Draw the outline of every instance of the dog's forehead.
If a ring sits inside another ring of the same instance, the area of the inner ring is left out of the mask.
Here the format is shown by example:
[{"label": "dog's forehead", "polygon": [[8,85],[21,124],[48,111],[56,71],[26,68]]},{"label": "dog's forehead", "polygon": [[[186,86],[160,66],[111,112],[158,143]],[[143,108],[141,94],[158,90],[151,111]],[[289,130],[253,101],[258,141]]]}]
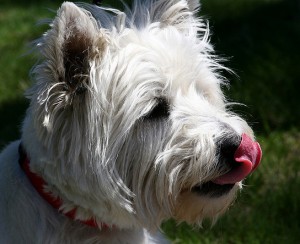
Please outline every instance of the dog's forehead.
[{"label": "dog's forehead", "polygon": [[[217,85],[218,81],[210,69],[210,62],[205,49],[208,44],[196,35],[186,35],[175,28],[171,26],[163,28],[150,27],[142,30],[134,29],[125,29],[119,36],[118,41],[113,48],[116,57],[127,55],[127,63],[136,60],[133,68],[125,71],[130,73],[135,72],[139,75],[144,76],[146,72],[151,73],[154,84],[158,84],[170,93],[175,96],[179,90],[185,93],[192,84],[198,90],[204,93],[208,93],[209,86],[213,86]],[[141,81],[139,78],[131,81],[134,86]]]}]

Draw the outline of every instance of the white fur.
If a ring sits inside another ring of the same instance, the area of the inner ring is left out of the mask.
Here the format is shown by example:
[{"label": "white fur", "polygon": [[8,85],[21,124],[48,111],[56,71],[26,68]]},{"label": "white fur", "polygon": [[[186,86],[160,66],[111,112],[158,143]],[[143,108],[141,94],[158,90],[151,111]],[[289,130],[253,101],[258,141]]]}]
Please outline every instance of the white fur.
[{"label": "white fur", "polygon": [[[62,5],[48,32],[36,44],[43,60],[33,71],[35,82],[27,94],[31,101],[23,127],[21,140],[30,159],[31,169],[43,177],[48,184],[46,188],[61,198],[64,203],[61,210],[66,212],[77,206],[77,218],[82,220],[92,218],[117,227],[110,231],[85,226],[60,214],[41,199],[30,184],[18,165],[18,141],[12,144],[1,153],[0,188],[2,194],[0,202],[0,229],[1,243],[161,243],[166,240],[155,233],[162,221],[170,218],[195,224],[201,223],[203,218],[216,218],[228,208],[241,184],[237,184],[229,193],[219,198],[197,197],[189,190],[194,186],[213,179],[227,169],[217,168],[216,151],[216,142],[233,133],[240,135],[246,133],[253,136],[250,128],[243,119],[231,113],[221,90],[224,81],[217,71],[223,68],[212,53],[213,49],[209,41],[209,31],[204,22],[194,16],[200,4],[195,0],[147,0],[135,2],[132,11],[123,12],[86,5],[77,6],[67,2]],[[147,115],[157,104],[163,98],[169,105],[170,117],[153,120],[147,119]],[[79,86],[85,91],[81,94],[78,90]]]}]

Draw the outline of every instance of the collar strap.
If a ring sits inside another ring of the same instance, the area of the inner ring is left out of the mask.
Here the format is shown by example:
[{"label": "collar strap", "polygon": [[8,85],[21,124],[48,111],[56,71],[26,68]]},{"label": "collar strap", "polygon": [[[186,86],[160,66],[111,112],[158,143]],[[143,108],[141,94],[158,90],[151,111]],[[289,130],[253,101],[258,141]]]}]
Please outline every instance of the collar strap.
[{"label": "collar strap", "polygon": [[19,164],[22,169],[33,186],[42,198],[48,202],[52,207],[56,209],[61,213],[70,218],[74,220],[79,221],[84,224],[93,227],[101,227],[101,229],[109,229],[113,228],[104,223],[100,223],[99,226],[96,221],[92,218],[87,220],[79,220],[75,219],[77,209],[75,208],[65,213],[63,213],[60,209],[63,203],[62,199],[58,197],[52,196],[54,195],[50,192],[45,191],[45,187],[47,184],[42,177],[41,177],[35,173],[30,170],[30,161],[21,143],[20,142],[19,149]]}]

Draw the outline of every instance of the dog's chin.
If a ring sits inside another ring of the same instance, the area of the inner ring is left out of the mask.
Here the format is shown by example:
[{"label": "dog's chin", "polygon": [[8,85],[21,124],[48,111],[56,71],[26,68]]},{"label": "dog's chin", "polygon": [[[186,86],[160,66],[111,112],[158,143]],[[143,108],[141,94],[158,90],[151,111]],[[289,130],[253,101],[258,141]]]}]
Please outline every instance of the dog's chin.
[{"label": "dog's chin", "polygon": [[189,189],[183,190],[178,198],[175,209],[175,219],[180,222],[184,221],[190,224],[197,224],[201,223],[203,219],[210,219],[215,220],[227,210],[235,198],[237,190],[239,189],[241,185],[240,183],[224,185],[219,185],[210,181],[205,183],[199,184]]}]

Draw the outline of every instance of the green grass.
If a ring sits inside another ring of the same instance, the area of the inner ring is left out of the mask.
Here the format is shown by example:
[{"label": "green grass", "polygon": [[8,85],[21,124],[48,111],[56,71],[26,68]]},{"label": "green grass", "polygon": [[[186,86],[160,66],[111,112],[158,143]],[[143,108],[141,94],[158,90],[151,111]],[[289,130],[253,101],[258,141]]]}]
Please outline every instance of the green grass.
[{"label": "green grass", "polygon": [[[202,0],[202,14],[209,18],[213,33],[212,41],[218,54],[229,58],[226,64],[237,73],[239,77],[226,74],[232,85],[230,89],[225,91],[231,100],[246,103],[247,107],[236,107],[235,110],[244,116],[253,125],[264,152],[262,164],[256,172],[246,180],[244,189],[226,215],[221,218],[212,229],[207,222],[202,229],[194,229],[184,224],[177,226],[172,220],[163,224],[163,229],[170,238],[176,243],[273,243],[298,243],[300,239],[300,128],[300,98],[298,94],[300,89],[299,47],[300,39],[300,3],[296,0]],[[59,1],[43,0],[17,1],[1,0],[0,5],[0,142],[0,149],[11,140],[19,138],[19,129],[28,104],[23,97],[23,93],[30,84],[28,73],[35,61],[33,55],[24,55],[29,49],[29,43],[40,36],[46,28],[35,24],[41,19],[53,17],[54,13],[48,11],[47,8],[57,9]],[[105,3],[114,5],[115,1],[104,1]]]},{"label": "green grass", "polygon": [[30,43],[39,37],[45,29],[45,26],[41,26],[37,25],[39,20],[55,16],[46,7],[56,8],[55,3],[48,1],[39,2],[29,1],[10,1],[2,0],[0,3],[0,86],[0,147],[1,148],[10,141],[19,138],[19,134],[20,126],[24,116],[26,107],[28,106],[27,100],[24,98],[23,93],[30,84],[29,71],[36,61],[32,55],[27,55],[31,47]]}]

